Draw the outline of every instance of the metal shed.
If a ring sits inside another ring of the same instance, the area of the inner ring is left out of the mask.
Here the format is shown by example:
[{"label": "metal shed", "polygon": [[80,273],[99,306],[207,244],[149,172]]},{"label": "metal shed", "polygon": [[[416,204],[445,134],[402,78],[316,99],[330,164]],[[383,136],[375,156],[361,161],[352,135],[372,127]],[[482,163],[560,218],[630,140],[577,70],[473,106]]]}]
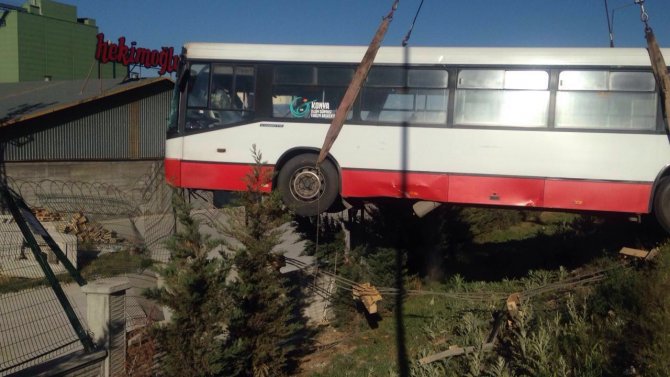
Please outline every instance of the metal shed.
[{"label": "metal shed", "polygon": [[9,83],[0,85],[0,143],[5,142],[4,162],[53,161],[158,160],[164,157],[165,132],[173,82],[165,78],[150,78],[137,80],[122,80],[116,79]]}]

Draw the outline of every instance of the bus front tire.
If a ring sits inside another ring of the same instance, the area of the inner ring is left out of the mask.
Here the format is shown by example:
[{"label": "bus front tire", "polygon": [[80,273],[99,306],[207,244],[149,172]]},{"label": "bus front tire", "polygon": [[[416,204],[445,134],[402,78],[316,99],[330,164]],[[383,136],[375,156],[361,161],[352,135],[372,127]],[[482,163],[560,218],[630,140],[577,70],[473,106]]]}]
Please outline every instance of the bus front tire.
[{"label": "bus front tire", "polygon": [[285,205],[300,216],[314,216],[326,211],[333,205],[339,194],[339,176],[336,168],[331,161],[325,160],[317,170],[316,165],[317,156],[313,154],[302,154],[292,158],[280,169],[277,181],[278,190]]},{"label": "bus front tire", "polygon": [[666,232],[670,233],[670,177],[664,177],[659,182],[654,198],[653,208],[655,216],[659,224],[663,227]]}]

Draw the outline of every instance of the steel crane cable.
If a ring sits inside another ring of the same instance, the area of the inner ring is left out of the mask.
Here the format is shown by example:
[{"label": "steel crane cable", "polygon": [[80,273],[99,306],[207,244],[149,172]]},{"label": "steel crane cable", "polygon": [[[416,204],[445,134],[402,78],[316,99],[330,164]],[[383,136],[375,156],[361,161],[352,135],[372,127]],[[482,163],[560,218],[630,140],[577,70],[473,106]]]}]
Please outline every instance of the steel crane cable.
[{"label": "steel crane cable", "polygon": [[402,47],[406,47],[408,43],[415,25],[416,21],[421,10],[424,2],[424,0],[421,0],[420,4],[417,10],[410,27],[408,31],[402,41]]}]

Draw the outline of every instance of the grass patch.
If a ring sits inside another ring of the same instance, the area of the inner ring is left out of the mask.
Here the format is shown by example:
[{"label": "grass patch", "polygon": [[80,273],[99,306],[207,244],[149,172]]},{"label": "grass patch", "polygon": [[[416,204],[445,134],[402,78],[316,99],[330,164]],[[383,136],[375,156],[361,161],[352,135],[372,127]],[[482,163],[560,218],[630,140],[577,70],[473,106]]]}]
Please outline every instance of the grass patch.
[{"label": "grass patch", "polygon": [[[141,255],[130,254],[128,251],[120,251],[101,255],[96,258],[92,258],[80,269],[80,273],[85,280],[92,280],[100,278],[117,276],[129,273],[135,273],[140,272],[150,267],[154,263],[151,259]],[[0,294],[15,292],[27,289],[35,288],[50,285],[46,277],[38,278],[27,278],[0,276]],[[65,273],[56,275],[57,280],[62,283],[69,283],[74,281],[69,274]],[[39,269],[38,264],[33,267]]]},{"label": "grass patch", "polygon": [[48,281],[44,278],[36,279],[27,278],[11,277],[0,277],[0,294],[10,293],[33,288],[47,285]]},{"label": "grass patch", "polygon": [[[505,323],[494,352],[483,352],[480,348],[468,355],[444,360],[424,366],[417,364],[420,358],[447,349],[450,345],[477,346],[488,334],[492,326],[493,313],[503,307],[503,301],[494,299],[475,302],[458,301],[439,296],[409,296],[402,305],[405,343],[412,376],[618,376],[636,371],[648,376],[664,376],[670,368],[670,247],[665,245],[658,262],[625,270],[618,270],[597,286],[576,289],[571,292],[545,294],[523,304],[523,316]],[[630,223],[621,217],[599,217],[547,212],[488,213],[471,210],[446,219],[435,216],[432,221],[444,221],[447,235],[440,240],[443,254],[445,280],[441,282],[422,282],[425,290],[449,292],[499,292],[501,296],[565,279],[571,270],[587,271],[617,265],[617,252],[623,246],[649,249],[665,242],[668,236],[655,225]],[[354,317],[342,330],[347,334],[345,351],[330,350],[330,357],[324,366],[304,372],[303,376],[397,376],[397,324],[393,313],[386,312],[376,329],[371,329],[363,316]],[[454,230],[467,231],[456,237]]]},{"label": "grass patch", "polygon": [[140,272],[150,267],[154,263],[151,259],[142,255],[131,254],[126,250],[101,255],[91,261],[82,268],[80,272],[85,279],[90,279],[115,276],[130,273],[135,273]]},{"label": "grass patch", "polygon": [[[420,358],[448,349],[452,345],[477,347],[488,336],[493,324],[493,313],[501,307],[501,301],[479,302],[456,301],[438,296],[413,296],[406,299],[403,306],[405,341],[412,376],[582,376],[620,376],[633,369],[647,376],[664,376],[670,366],[670,247],[666,247],[658,262],[650,266],[616,270],[602,283],[594,287],[577,289],[571,293],[549,293],[524,303],[520,317],[506,322],[498,336],[496,348],[491,353],[476,349],[474,353],[442,360],[426,365],[418,364]],[[325,377],[384,376],[397,376],[397,325],[392,315],[386,315],[375,330],[366,328],[364,321],[353,322],[346,331],[349,351],[342,354],[335,353],[324,368],[304,375]],[[534,287],[565,278],[565,271],[534,271],[526,277],[498,282],[464,282],[459,277],[446,284],[434,285],[428,289],[455,292],[512,292]],[[595,264],[583,268],[600,268],[603,260]]]},{"label": "grass patch", "polygon": [[[465,216],[464,221],[469,225],[472,232],[472,242],[476,244],[497,243],[503,243],[513,241],[520,241],[533,238],[539,236],[552,236],[567,232],[572,232],[574,229],[573,225],[582,219],[581,215],[571,213],[536,211],[524,211],[489,209],[468,209],[471,211],[478,211],[486,213],[495,213],[503,211],[502,214],[494,215],[481,215],[478,217]],[[488,224],[483,230],[481,225],[473,225],[470,221],[479,221],[483,219]],[[496,218],[502,218],[502,222],[498,222]],[[515,216],[509,214],[516,212]]]}]

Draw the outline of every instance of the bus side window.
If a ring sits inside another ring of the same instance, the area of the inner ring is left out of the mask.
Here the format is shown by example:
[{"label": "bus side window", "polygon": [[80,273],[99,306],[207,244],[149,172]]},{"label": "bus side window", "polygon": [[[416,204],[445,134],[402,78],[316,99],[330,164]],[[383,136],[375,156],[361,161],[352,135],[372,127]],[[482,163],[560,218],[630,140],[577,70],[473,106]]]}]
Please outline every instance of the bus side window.
[{"label": "bus side window", "polygon": [[464,69],[459,71],[455,100],[454,119],[454,124],[468,126],[546,127],[548,123],[548,116],[550,97],[548,72],[543,70],[528,70]]},{"label": "bus side window", "polygon": [[209,64],[192,64],[188,84],[188,99],[187,103],[188,107],[206,107],[208,102],[209,82]]},{"label": "bus side window", "polygon": [[653,131],[656,127],[657,106],[658,102],[655,80],[651,72],[597,71],[585,71],[560,71],[556,105],[556,127],[613,130],[630,130]]},{"label": "bus side window", "polygon": [[255,72],[254,67],[246,66],[234,66],[234,79],[232,88],[230,92],[230,96],[229,109],[234,110],[238,110],[240,115],[244,118],[247,118],[254,109],[255,85]]},{"label": "bus side window", "polygon": [[234,108],[232,99],[234,75],[232,66],[217,64],[213,64],[213,73],[211,89],[211,108],[220,110],[223,109],[230,109]]},{"label": "bus side window", "polygon": [[218,64],[211,64],[211,87],[210,83],[210,64],[194,64],[191,73],[193,78],[189,82],[189,90],[186,117],[186,130],[197,130],[217,127],[238,122],[253,117],[255,78],[253,67]]},{"label": "bus side window", "polygon": [[[353,68],[337,67],[324,67],[308,65],[279,65],[275,67],[272,95],[272,116],[278,118],[330,120],[334,117],[353,74]],[[348,112],[347,119],[352,119],[352,112]]]},{"label": "bus side window", "polygon": [[445,125],[447,119],[448,97],[448,71],[441,68],[435,69],[407,69],[396,67],[374,67],[371,71],[361,97],[361,119],[365,121],[387,123],[402,123],[406,122],[420,124]]},{"label": "bus side window", "polygon": [[207,115],[206,108],[208,106],[209,98],[210,64],[192,64],[190,70],[189,78],[187,88],[187,107],[185,117],[185,132],[207,128],[212,122]]}]

